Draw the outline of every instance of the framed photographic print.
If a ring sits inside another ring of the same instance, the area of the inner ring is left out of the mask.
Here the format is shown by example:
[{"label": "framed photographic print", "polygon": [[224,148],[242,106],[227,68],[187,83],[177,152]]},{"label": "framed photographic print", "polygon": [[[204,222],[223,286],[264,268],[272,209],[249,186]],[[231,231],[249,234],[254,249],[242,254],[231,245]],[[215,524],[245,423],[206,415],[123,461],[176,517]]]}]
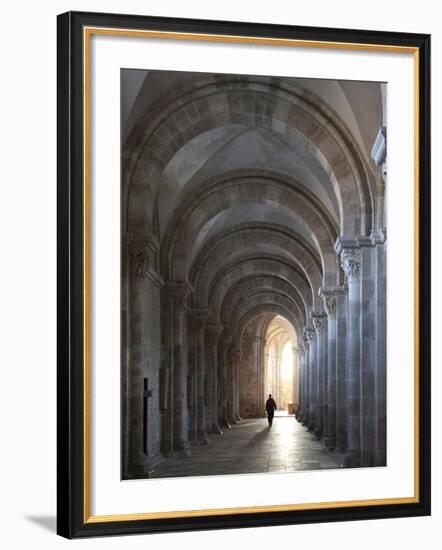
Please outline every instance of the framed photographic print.
[{"label": "framed photographic print", "polygon": [[107,535],[424,515],[430,514],[430,39],[429,35],[71,12],[58,16],[58,534],[69,538]]}]

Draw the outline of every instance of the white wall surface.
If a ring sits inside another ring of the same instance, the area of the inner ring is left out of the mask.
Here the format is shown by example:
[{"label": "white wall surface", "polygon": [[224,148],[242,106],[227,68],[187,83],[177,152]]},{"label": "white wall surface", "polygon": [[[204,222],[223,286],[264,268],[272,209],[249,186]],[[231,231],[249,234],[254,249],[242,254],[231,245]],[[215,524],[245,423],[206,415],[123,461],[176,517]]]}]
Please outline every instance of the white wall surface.
[{"label": "white wall surface", "polygon": [[[1,163],[0,168],[1,317],[0,452],[0,537],[2,548],[53,549],[74,544],[82,548],[139,548],[151,545],[166,550],[181,545],[195,549],[252,546],[258,549],[280,544],[291,548],[364,549],[397,547],[403,550],[425,547],[431,549],[439,547],[442,533],[442,401],[435,392],[442,387],[441,352],[437,347],[441,331],[441,279],[442,194],[441,125],[442,77],[442,33],[439,3],[423,0],[418,3],[404,0],[400,3],[375,0],[366,3],[343,0],[306,2],[274,0],[270,3],[252,0],[213,2],[193,0],[164,0],[150,3],[136,0],[25,2],[17,0],[2,3],[0,114]],[[55,209],[56,139],[56,15],[68,10],[79,10],[276,23],[432,33],[433,218],[433,459],[433,517],[204,532],[67,541],[55,535],[56,325],[56,224]]]}]

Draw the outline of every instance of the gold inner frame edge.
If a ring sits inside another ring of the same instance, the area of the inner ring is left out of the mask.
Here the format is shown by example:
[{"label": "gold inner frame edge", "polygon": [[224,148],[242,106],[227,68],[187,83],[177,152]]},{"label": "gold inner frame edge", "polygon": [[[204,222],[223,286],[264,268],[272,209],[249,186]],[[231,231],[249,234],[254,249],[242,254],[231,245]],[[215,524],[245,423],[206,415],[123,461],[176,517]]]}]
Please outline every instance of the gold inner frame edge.
[{"label": "gold inner frame edge", "polygon": [[[84,112],[83,127],[84,149],[83,156],[84,178],[84,238],[84,357],[84,376],[83,380],[84,398],[84,424],[83,428],[84,442],[83,456],[84,460],[83,508],[84,523],[101,523],[122,521],[213,516],[221,515],[292,511],[387,505],[419,503],[419,208],[419,101],[419,51],[418,47],[358,43],[286,39],[263,37],[249,37],[237,35],[228,35],[123,29],[108,27],[92,27],[84,26],[83,31],[83,92]],[[293,504],[206,509],[107,515],[91,515],[90,430],[90,233],[90,53],[90,41],[93,34],[98,35],[218,42],[300,47],[398,53],[412,53],[414,65],[414,313],[414,495],[409,497]]]}]

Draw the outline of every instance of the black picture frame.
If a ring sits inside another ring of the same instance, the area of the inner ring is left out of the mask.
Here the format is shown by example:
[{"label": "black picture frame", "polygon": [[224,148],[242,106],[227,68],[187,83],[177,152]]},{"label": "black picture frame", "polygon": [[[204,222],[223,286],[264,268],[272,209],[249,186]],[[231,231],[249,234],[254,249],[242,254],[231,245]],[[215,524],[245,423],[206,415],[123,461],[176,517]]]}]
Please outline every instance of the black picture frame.
[{"label": "black picture frame", "polygon": [[[430,35],[422,34],[292,26],[95,13],[69,12],[58,16],[57,103],[58,158],[57,177],[58,181],[57,262],[58,283],[57,292],[57,363],[57,456],[57,531],[60,536],[71,538],[131,534],[280,525],[430,515],[430,224]],[[259,37],[353,44],[381,45],[414,48],[419,61],[419,124],[418,131],[419,153],[419,228],[419,253],[418,262],[419,284],[418,334],[419,338],[419,442],[418,497],[417,502],[300,510],[151,519],[88,521],[85,509],[84,414],[87,395],[84,384],[84,271],[84,107],[84,28],[90,26],[188,33],[197,33],[251,37]]]}]

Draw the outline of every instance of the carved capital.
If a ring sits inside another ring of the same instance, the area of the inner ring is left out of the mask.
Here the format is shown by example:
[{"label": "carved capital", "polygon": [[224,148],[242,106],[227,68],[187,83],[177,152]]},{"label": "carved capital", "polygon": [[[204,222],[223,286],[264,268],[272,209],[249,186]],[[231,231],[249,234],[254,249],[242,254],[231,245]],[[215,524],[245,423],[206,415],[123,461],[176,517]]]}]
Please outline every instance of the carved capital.
[{"label": "carved capital", "polygon": [[347,291],[346,285],[342,286],[326,287],[321,287],[319,290],[319,295],[323,300],[324,305],[324,309],[329,320],[335,319],[336,317],[337,296],[345,295]]},{"label": "carved capital", "polygon": [[322,314],[321,314],[316,313],[312,314],[312,320],[315,331],[318,336],[321,332],[324,324],[324,315]]},{"label": "carved capital", "polygon": [[361,263],[361,252],[359,248],[344,248],[341,253],[341,266],[344,271],[347,278],[349,282],[358,279],[360,275]]},{"label": "carved capital", "polygon": [[370,235],[373,241],[376,245],[383,244],[384,244],[387,238],[387,231],[385,227],[377,230],[373,230]]},{"label": "carved capital", "polygon": [[152,268],[155,271],[156,264],[155,260],[159,245],[158,241],[153,235],[143,234],[125,233],[123,236],[123,245],[129,261],[129,273],[132,278],[144,278]]},{"label": "carved capital", "polygon": [[314,334],[314,330],[310,328],[305,328],[303,334],[303,339],[305,344],[307,348],[309,347],[313,339]]},{"label": "carved capital", "polygon": [[138,278],[143,278],[146,273],[148,269],[149,265],[150,251],[146,248],[141,248],[137,249],[131,248],[129,254],[129,265],[130,273],[131,277]]},{"label": "carved capital", "polygon": [[187,303],[189,297],[193,291],[193,287],[188,283],[184,281],[169,281],[166,285],[166,290],[168,298],[173,302],[174,309],[179,310],[187,307]]},{"label": "carved capital", "polygon": [[326,312],[327,316],[329,320],[332,320],[336,318],[336,297],[332,295],[324,295],[323,300],[324,304],[324,308]]}]

